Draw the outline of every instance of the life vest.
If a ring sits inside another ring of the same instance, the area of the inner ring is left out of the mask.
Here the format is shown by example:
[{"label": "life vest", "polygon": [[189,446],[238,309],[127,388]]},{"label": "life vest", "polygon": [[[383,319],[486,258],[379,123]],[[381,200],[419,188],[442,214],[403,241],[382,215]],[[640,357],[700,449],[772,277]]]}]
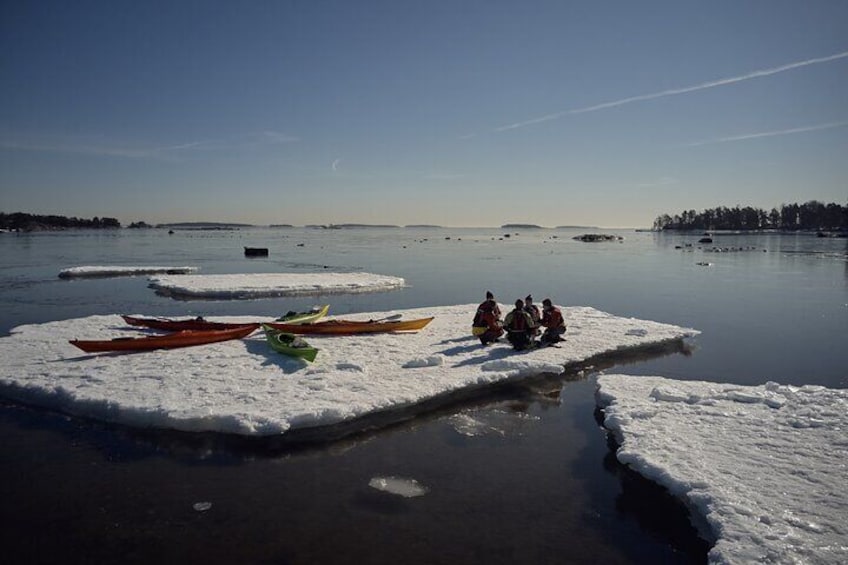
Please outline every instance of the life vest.
[{"label": "life vest", "polygon": [[529,315],[520,310],[514,310],[508,314],[507,329],[511,332],[522,332],[526,331],[531,327],[528,321]]},{"label": "life vest", "polygon": [[475,327],[491,327],[496,324],[498,320],[498,316],[495,312],[497,305],[494,301],[486,301],[479,306],[473,320],[472,325]]},{"label": "life vest", "polygon": [[559,308],[555,307],[545,311],[543,315],[542,321],[542,325],[548,328],[554,328],[564,326],[564,319],[561,312]]}]

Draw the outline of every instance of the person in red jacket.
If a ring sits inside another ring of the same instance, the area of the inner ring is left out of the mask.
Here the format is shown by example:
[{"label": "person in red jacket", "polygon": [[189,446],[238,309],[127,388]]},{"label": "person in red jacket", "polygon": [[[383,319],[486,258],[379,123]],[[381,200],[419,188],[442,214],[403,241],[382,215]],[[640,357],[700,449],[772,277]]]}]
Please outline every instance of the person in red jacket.
[{"label": "person in red jacket", "polygon": [[549,298],[545,298],[542,303],[543,305],[542,319],[541,323],[545,330],[544,334],[540,338],[541,342],[547,344],[552,344],[563,340],[562,335],[566,332],[567,328],[560,308],[552,304],[552,302]]},{"label": "person in red jacket", "polygon": [[484,346],[496,341],[504,332],[502,326],[500,309],[491,291],[486,291],[486,300],[478,306],[472,325],[472,334],[479,338]]}]

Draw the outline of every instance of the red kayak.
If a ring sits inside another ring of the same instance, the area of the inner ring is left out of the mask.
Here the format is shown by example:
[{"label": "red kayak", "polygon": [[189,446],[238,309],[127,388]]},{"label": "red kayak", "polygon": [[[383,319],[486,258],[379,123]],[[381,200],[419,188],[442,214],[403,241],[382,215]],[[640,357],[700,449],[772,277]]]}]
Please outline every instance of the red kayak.
[{"label": "red kayak", "polygon": [[[155,318],[138,317],[123,315],[122,317],[127,324],[135,326],[167,331],[192,330],[218,330],[233,329],[245,326],[245,323],[233,323],[208,321],[201,317],[185,319]],[[305,312],[290,312],[277,320],[290,324],[314,322],[325,316],[329,310],[330,305],[324,305]]]},{"label": "red kayak", "polygon": [[177,320],[161,318],[142,318],[123,315],[122,317],[127,324],[135,326],[174,332],[174,331],[189,330],[200,331],[236,329],[250,324],[240,323],[212,322],[199,318]]},{"label": "red kayak", "polygon": [[158,349],[166,349],[186,347],[243,338],[254,332],[260,324],[246,324],[235,328],[220,330],[182,330],[165,335],[140,337],[124,337],[107,340],[69,340],[71,344],[88,353],[115,351],[146,351]]}]

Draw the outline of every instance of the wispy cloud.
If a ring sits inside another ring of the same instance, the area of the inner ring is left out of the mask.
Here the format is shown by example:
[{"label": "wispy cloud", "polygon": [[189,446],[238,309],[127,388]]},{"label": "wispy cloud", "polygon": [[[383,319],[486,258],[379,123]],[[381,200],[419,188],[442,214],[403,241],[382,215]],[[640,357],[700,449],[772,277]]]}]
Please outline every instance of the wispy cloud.
[{"label": "wispy cloud", "polygon": [[336,159],[332,162],[331,167],[334,172],[338,170],[338,165],[340,164],[341,160],[342,159]]},{"label": "wispy cloud", "polygon": [[113,142],[89,136],[64,136],[50,135],[34,136],[30,135],[16,136],[5,134],[0,137],[0,150],[29,151],[33,152],[66,153],[137,159],[153,158],[166,159],[175,159],[189,151],[232,149],[240,147],[253,147],[298,141],[298,138],[282,133],[271,131],[243,134],[221,139],[201,140],[163,146],[134,146],[127,143]]},{"label": "wispy cloud", "polygon": [[787,129],[753,133],[710,139],[684,144],[684,146],[689,147],[731,142],[747,140],[759,138],[779,136],[844,127],[848,127],[848,121],[842,121]]},{"label": "wispy cloud", "polygon": [[679,183],[678,179],[671,177],[662,177],[656,181],[641,183],[634,185],[635,188],[652,188],[666,186],[675,185]]},{"label": "wispy cloud", "polygon": [[590,106],[557,112],[515,123],[498,127],[492,131],[498,132],[507,131],[562,118],[566,116],[597,111],[633,103],[689,93],[724,86],[758,78],[765,77],[803,67],[830,62],[848,57],[848,50],[832,55],[785,64],[780,66],[757,70],[741,75],[719,79],[688,86],[660,91],[653,93],[629,97]]},{"label": "wispy cloud", "polygon": [[439,172],[430,172],[423,175],[423,179],[438,181],[443,181],[460,180],[468,177],[468,175],[461,173]]}]

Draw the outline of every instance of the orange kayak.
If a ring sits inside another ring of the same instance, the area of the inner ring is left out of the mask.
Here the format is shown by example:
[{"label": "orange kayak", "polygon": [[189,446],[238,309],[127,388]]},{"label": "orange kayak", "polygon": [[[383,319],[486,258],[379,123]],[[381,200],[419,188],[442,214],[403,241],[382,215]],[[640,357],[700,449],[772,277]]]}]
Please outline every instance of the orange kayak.
[{"label": "orange kayak", "polygon": [[69,340],[71,344],[88,353],[114,351],[144,351],[185,347],[213,343],[246,337],[258,328],[260,324],[246,324],[232,329],[220,330],[206,330],[202,331],[190,330],[177,331],[166,335],[140,337],[136,338],[128,337],[117,338],[109,340]]},{"label": "orange kayak", "polygon": [[296,334],[329,335],[348,335],[411,331],[422,330],[434,317],[427,318],[404,321],[365,321],[333,320],[304,324],[268,323],[264,325],[281,331]]}]

